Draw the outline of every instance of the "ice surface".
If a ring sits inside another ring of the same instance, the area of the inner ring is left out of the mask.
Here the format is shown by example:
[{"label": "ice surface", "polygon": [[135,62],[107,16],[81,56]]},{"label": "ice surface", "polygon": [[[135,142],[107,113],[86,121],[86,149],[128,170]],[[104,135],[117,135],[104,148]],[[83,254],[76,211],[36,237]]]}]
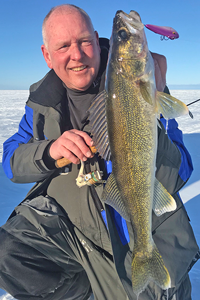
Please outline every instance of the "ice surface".
[{"label": "ice surface", "polygon": [[[15,184],[8,180],[4,174],[1,163],[2,159],[2,145],[4,141],[17,131],[19,122],[24,113],[24,105],[28,98],[28,91],[15,91],[0,91],[0,183],[0,196],[1,194],[0,202],[1,206],[0,217],[0,226],[6,222],[6,220],[16,205],[23,199],[30,188],[32,184]],[[179,124],[179,128],[184,132],[184,141],[192,157],[194,167],[194,171],[191,177],[180,193],[186,208],[199,245],[200,245],[200,228],[199,224],[200,208],[200,130],[200,101],[192,105],[189,108],[194,116],[192,120],[189,116],[179,117],[177,120]],[[190,276],[192,284],[192,300],[199,300],[200,264],[199,260],[190,272]],[[187,104],[200,98],[200,90],[172,90],[171,94]],[[0,290],[0,300],[12,300],[14,298],[7,294],[2,290]]]},{"label": "ice surface", "polygon": [[10,295],[9,294],[5,294],[5,295],[0,296],[0,300],[11,300],[16,299],[14,298]]}]

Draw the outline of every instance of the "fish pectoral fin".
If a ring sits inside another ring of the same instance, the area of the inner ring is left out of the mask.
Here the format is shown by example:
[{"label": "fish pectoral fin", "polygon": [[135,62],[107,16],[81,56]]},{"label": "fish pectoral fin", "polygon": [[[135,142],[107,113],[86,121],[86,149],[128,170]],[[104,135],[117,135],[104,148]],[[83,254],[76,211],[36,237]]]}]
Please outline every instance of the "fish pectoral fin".
[{"label": "fish pectoral fin", "polygon": [[164,118],[169,119],[177,118],[178,117],[183,115],[188,114],[192,117],[193,117],[186,104],[185,104],[181,101],[170,95],[162,92],[157,91],[156,94],[156,105],[157,113],[162,114]]},{"label": "fish pectoral fin", "polygon": [[172,197],[161,183],[155,178],[154,187],[154,192],[153,205],[153,209],[156,215],[159,216],[167,212],[174,211],[177,207],[176,202],[173,197]]},{"label": "fish pectoral fin", "polygon": [[140,91],[142,96],[145,101],[151,105],[153,104],[153,103],[150,91],[150,84],[151,83],[147,82],[141,80],[139,84],[140,87]]},{"label": "fish pectoral fin", "polygon": [[122,199],[113,173],[111,173],[106,183],[105,187],[103,191],[101,200],[105,202],[107,204],[111,206],[126,220],[130,222],[130,218],[126,208]]}]

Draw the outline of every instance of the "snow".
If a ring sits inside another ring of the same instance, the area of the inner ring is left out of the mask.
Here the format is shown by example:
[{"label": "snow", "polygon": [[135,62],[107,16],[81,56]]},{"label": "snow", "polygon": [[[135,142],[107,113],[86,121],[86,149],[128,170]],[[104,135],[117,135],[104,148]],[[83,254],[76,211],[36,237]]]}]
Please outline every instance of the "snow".
[{"label": "snow", "polygon": [[1,295],[0,300],[12,300],[16,298],[14,298],[10,295],[8,294],[6,294],[2,296]]},{"label": "snow", "polygon": [[[1,197],[0,202],[1,206],[0,217],[0,226],[5,223],[15,206],[23,199],[30,188],[31,188],[32,184],[15,184],[8,180],[3,171],[2,166],[2,145],[4,141],[17,131],[19,122],[24,113],[24,105],[28,98],[28,90],[11,90],[5,91],[1,90],[0,93],[0,168],[0,193]],[[186,146],[192,157],[194,167],[194,171],[190,179],[180,192],[182,199],[185,204],[198,243],[200,246],[200,228],[199,224],[200,204],[200,150],[200,101],[188,107],[194,116],[194,120],[188,116],[184,116],[177,119],[180,128],[184,134],[184,141]],[[192,300],[199,300],[200,265],[200,261],[198,261],[190,272],[190,276],[192,284]],[[171,90],[171,94],[187,104],[200,98],[200,90]],[[7,294],[2,290],[0,290],[0,300],[13,300],[14,298]]]}]

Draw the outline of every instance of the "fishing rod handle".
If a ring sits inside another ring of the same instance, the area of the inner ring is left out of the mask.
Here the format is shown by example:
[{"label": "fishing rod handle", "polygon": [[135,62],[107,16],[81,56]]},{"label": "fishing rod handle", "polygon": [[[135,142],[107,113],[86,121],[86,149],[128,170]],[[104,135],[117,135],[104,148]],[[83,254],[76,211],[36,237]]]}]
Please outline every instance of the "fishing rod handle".
[{"label": "fishing rod handle", "polygon": [[[71,163],[72,162],[68,159],[64,157],[63,158],[56,160],[55,165],[57,168],[60,168],[65,166]],[[94,154],[97,152],[97,148],[96,150],[95,146],[91,146],[93,147],[90,147],[91,152]]]}]

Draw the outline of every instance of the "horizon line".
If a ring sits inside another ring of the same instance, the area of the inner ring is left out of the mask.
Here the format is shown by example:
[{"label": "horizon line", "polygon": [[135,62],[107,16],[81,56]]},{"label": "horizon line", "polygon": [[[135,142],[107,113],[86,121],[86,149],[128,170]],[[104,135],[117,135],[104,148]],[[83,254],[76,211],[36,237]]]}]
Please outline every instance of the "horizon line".
[{"label": "horizon line", "polygon": [[[200,83],[198,84],[172,84],[168,83],[167,85],[169,89],[200,89]],[[12,87],[8,88],[1,88],[0,86],[0,90],[8,91],[9,90],[22,90],[27,91],[30,89],[28,88],[16,88]]]}]

